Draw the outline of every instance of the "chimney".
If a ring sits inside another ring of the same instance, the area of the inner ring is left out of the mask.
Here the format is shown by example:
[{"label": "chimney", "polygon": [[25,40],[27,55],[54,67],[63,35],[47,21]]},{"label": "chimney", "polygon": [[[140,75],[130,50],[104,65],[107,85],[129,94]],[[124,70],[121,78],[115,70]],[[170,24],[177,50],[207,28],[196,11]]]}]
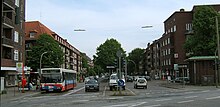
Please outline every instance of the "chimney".
[{"label": "chimney", "polygon": [[180,12],[184,12],[185,11],[182,7],[182,9],[180,9]]}]

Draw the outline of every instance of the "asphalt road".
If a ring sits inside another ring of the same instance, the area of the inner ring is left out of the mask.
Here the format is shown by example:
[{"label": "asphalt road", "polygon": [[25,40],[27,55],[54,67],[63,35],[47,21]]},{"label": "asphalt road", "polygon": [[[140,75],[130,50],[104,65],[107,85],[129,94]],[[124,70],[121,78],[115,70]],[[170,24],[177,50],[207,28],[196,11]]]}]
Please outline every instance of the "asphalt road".
[{"label": "asphalt road", "polygon": [[148,81],[148,89],[133,89],[133,83],[126,83],[126,91],[134,94],[135,95],[123,96],[112,96],[113,91],[110,91],[108,87],[106,82],[100,84],[100,92],[85,92],[84,88],[84,84],[80,84],[73,90],[61,93],[45,93],[19,99],[15,100],[11,100],[7,102],[3,102],[2,107],[55,107],[53,106],[60,107],[210,107],[208,106],[215,107],[219,107],[220,103],[220,89],[213,88],[213,89],[186,89],[178,89],[166,88],[159,85],[159,81]]}]

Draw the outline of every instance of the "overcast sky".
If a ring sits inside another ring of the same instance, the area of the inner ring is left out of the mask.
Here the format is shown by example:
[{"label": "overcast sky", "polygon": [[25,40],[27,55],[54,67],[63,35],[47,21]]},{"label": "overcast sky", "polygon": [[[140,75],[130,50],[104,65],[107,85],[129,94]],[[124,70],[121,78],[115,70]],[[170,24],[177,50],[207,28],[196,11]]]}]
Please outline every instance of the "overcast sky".
[{"label": "overcast sky", "polygon": [[[123,48],[127,53],[131,52],[135,48],[146,48],[147,43],[151,42],[156,39],[160,38],[164,32],[163,23],[173,12],[178,11],[182,8],[186,11],[191,11],[193,6],[194,5],[219,4],[219,0],[26,0],[26,21],[39,21],[63,38],[68,40],[68,42],[82,52],[86,53],[91,58],[96,52],[96,48],[103,43],[108,39],[113,38],[120,42]],[[85,32],[75,32],[74,29],[85,29]],[[153,26],[152,28],[142,29],[141,26],[149,26],[149,25]]]}]

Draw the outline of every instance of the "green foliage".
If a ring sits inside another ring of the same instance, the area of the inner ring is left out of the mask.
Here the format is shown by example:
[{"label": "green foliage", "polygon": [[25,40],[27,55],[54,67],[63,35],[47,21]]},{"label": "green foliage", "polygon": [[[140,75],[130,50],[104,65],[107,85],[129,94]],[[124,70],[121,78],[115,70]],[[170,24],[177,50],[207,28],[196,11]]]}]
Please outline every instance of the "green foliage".
[{"label": "green foliage", "polygon": [[209,55],[214,55],[214,53],[216,49],[216,29],[215,18],[218,14],[212,7],[208,6],[200,6],[198,7],[197,7],[193,17],[193,27],[194,35],[192,35],[189,37],[187,39],[184,45],[184,47],[188,53],[192,53],[194,55],[192,56]]},{"label": "green foliage", "polygon": [[[128,73],[134,73],[135,69],[137,73],[138,71],[139,73],[139,65],[142,60],[143,60],[144,56],[144,49],[137,48],[133,50],[129,53],[128,58]],[[134,62],[136,65],[136,69],[134,64]]]},{"label": "green foliage", "polygon": [[97,49],[96,52],[96,56],[94,56],[94,60],[95,66],[100,66],[100,68],[106,72],[107,72],[106,66],[113,65],[114,65],[114,60],[118,58],[116,54],[118,50],[121,50],[124,57],[126,56],[125,53],[125,52],[122,48],[120,43],[117,40],[113,39],[108,39],[104,42],[106,43],[101,44]]},{"label": "green foliage", "polygon": [[[27,65],[31,67],[33,69],[39,69],[40,65],[40,58],[43,53],[42,60],[41,61],[41,66],[42,68],[47,67],[60,67],[64,62],[64,57],[63,59],[64,54],[59,46],[59,45],[51,36],[46,34],[42,34],[38,40],[36,41],[36,45],[32,47],[30,52],[28,53],[29,61],[27,61]],[[45,52],[48,52],[44,54],[43,54]]]},{"label": "green foliage", "polygon": [[88,63],[88,59],[86,58],[86,54],[85,53],[81,53],[82,59],[82,68],[84,68],[88,69],[89,67]]}]

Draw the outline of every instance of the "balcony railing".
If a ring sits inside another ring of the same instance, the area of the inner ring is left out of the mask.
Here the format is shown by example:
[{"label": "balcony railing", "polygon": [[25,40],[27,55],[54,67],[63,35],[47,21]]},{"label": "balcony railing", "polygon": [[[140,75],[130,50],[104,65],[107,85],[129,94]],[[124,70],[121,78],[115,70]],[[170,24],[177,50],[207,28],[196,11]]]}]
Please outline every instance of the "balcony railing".
[{"label": "balcony railing", "polygon": [[13,20],[5,16],[3,18],[3,23],[5,23],[13,27],[14,26],[13,21]]},{"label": "balcony railing", "polygon": [[2,44],[3,44],[14,47],[14,43],[13,40],[5,37],[2,37]]},{"label": "balcony railing", "polygon": [[3,4],[4,3],[12,7],[14,7],[15,3],[14,1],[16,0],[3,0]]}]

